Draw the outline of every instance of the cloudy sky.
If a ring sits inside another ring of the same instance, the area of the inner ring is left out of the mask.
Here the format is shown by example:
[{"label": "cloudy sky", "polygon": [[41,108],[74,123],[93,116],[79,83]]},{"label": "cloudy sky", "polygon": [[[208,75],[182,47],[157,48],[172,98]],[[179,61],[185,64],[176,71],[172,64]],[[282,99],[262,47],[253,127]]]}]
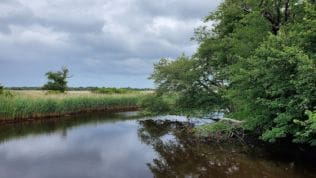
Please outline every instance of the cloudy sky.
[{"label": "cloudy sky", "polygon": [[73,76],[69,81],[69,86],[85,86],[146,87],[153,87],[152,81],[147,79],[152,70],[152,65],[162,57],[174,58],[183,53],[190,56],[196,49],[197,45],[189,39],[193,36],[194,29],[202,24],[201,19],[216,8],[221,0],[98,0],[0,0],[0,82],[6,86],[42,86],[46,80],[44,75],[47,71],[59,69],[63,66],[67,66]]}]

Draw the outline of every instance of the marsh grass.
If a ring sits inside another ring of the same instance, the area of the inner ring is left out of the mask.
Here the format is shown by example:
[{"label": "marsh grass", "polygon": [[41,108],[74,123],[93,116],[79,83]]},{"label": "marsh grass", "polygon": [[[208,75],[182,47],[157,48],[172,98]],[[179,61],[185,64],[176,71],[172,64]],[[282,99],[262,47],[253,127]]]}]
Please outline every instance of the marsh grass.
[{"label": "marsh grass", "polygon": [[42,91],[13,91],[13,96],[0,96],[0,119],[17,119],[34,118],[43,117],[56,116],[80,112],[87,112],[97,110],[105,110],[113,108],[119,108],[136,107],[141,99],[146,95],[142,93],[124,94],[102,95],[84,91],[78,92],[68,92],[64,94],[52,94]]}]

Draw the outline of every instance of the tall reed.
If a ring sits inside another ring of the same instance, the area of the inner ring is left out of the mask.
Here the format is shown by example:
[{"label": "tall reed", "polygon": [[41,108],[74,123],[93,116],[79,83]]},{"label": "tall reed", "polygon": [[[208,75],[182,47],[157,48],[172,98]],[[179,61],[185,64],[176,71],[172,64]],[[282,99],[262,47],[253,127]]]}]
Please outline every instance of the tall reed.
[{"label": "tall reed", "polygon": [[79,112],[83,111],[84,112],[96,110],[100,110],[118,107],[122,108],[127,107],[137,106],[140,99],[143,98],[144,94],[130,94],[128,95],[96,95],[78,96],[72,97],[68,96],[62,97],[54,97],[50,96],[46,97],[28,97],[19,95],[13,96],[0,96],[0,119],[33,118],[37,117],[41,117],[56,116],[66,114]]}]

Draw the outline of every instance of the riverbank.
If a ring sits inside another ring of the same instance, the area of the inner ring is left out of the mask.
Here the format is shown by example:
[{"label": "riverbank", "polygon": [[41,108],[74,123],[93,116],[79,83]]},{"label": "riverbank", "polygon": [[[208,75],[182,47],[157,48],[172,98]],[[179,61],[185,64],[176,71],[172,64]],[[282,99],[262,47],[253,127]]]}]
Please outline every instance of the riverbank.
[{"label": "riverbank", "polygon": [[19,92],[11,92],[13,96],[0,96],[0,124],[8,123],[12,123],[57,117],[65,116],[83,113],[103,111],[111,112],[132,111],[138,110],[138,104],[142,98],[146,96],[146,94],[139,92],[131,94],[112,94],[114,95],[98,94],[92,93],[88,91],[78,92],[68,92],[64,94],[55,94],[38,91],[23,91]]}]

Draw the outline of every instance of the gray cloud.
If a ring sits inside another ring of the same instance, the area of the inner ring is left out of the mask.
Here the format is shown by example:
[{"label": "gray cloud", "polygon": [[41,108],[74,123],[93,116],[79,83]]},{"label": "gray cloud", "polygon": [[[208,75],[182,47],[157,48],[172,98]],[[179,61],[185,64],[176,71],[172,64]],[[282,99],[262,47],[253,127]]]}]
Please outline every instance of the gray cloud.
[{"label": "gray cloud", "polygon": [[37,0],[28,1],[20,0],[1,0],[0,8],[0,82],[8,86],[40,86],[45,82],[44,73],[50,70],[56,70],[64,65],[69,67],[74,77],[69,81],[71,86],[83,86],[92,85],[144,87],[151,87],[152,83],[146,79],[152,70],[152,64],[162,57],[174,58],[182,53],[190,55],[196,50],[196,44],[190,40],[195,27],[201,25],[201,19],[220,4],[220,0],[205,0],[201,1],[191,0],[163,0],[159,1],[137,0],[70,0],[66,1],[62,0],[49,1]]}]

